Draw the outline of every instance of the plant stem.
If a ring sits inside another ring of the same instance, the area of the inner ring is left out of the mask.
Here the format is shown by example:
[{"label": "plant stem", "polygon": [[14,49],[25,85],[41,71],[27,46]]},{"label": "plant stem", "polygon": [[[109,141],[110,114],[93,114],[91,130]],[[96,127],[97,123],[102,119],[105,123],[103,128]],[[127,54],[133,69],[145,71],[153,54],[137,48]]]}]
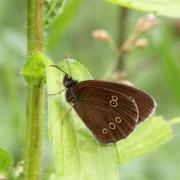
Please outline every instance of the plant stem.
[{"label": "plant stem", "polygon": [[42,51],[43,47],[43,23],[44,25],[43,18],[43,8],[44,0],[28,0],[28,35],[27,33],[28,39],[28,54],[31,55],[34,51],[39,50],[37,51]]},{"label": "plant stem", "polygon": [[124,56],[124,53],[121,49],[117,51],[114,58],[113,58],[112,62],[108,67],[104,74],[103,73],[102,79],[107,80],[111,75],[115,69],[117,69],[119,63],[119,59],[123,56]]},{"label": "plant stem", "polygon": [[[43,80],[38,80],[40,81],[36,84],[30,85],[29,83],[28,87],[27,108],[27,149],[25,169],[26,180],[39,180],[40,178],[40,173],[42,154],[42,137],[43,121],[44,117],[43,113],[44,109],[44,89]],[[27,36],[28,42],[28,58],[33,52],[38,51],[42,51],[43,49],[43,4],[44,4],[43,0],[28,0],[28,32]]]},{"label": "plant stem", "polygon": [[[122,8],[119,8],[119,22],[118,22],[119,24],[118,29],[119,27],[118,31],[119,35],[118,41],[119,39],[118,43],[118,47],[121,47],[124,42],[126,37],[126,33],[128,22],[128,12],[129,12],[128,8],[124,7],[120,7]],[[118,61],[117,66],[118,70],[123,70],[124,62],[124,55],[122,52],[121,55],[118,56]]]},{"label": "plant stem", "polygon": [[[119,34],[118,43],[118,47],[120,48],[114,48],[115,52],[115,56],[112,61],[112,62],[108,67],[108,68],[104,74],[103,73],[102,79],[108,79],[111,75],[114,70],[116,70],[120,71],[124,69],[124,57],[126,53],[122,48],[126,38],[125,34],[127,29],[128,19],[128,14],[129,10],[127,8],[123,7],[119,8],[119,13],[118,30],[118,36]],[[113,47],[115,47],[114,45]]]}]

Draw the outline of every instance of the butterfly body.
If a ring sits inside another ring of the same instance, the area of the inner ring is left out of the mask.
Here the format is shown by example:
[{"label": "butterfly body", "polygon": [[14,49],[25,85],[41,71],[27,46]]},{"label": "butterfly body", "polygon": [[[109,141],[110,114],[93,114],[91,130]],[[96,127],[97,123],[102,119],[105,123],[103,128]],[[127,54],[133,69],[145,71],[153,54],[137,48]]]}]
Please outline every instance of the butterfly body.
[{"label": "butterfly body", "polygon": [[73,78],[66,73],[64,77],[63,83],[66,89],[66,101],[72,105],[77,113],[99,142],[106,144],[111,143],[115,143],[120,140],[126,138],[134,129],[138,124],[140,122],[147,118],[154,111],[155,107],[155,102],[153,98],[149,95],[143,91],[127,85],[116,83],[104,81],[94,80],[90,80],[78,82],[78,81],[71,79]]},{"label": "butterfly body", "polygon": [[65,98],[66,96],[66,100],[69,104],[70,103],[74,104],[78,99],[79,95],[78,90],[78,81],[72,79],[72,77],[66,74],[64,77],[63,82],[64,87],[68,90],[66,90]]}]

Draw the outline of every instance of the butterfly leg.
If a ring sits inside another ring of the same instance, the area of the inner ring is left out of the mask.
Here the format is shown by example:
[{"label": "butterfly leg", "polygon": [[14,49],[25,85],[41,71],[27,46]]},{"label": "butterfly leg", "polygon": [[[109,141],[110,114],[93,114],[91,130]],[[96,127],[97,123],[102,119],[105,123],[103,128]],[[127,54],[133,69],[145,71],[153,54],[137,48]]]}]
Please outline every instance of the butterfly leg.
[{"label": "butterfly leg", "polygon": [[71,108],[67,111],[62,119],[62,127],[63,125],[64,120],[68,114],[69,112],[70,114],[70,112],[74,107],[73,103],[72,105],[71,103]]},{"label": "butterfly leg", "polygon": [[65,91],[66,89],[62,90],[57,93],[49,94],[47,95],[49,96],[57,95]]},{"label": "butterfly leg", "polygon": [[58,86],[60,85],[64,86],[63,83],[59,80],[56,81],[56,82]]}]

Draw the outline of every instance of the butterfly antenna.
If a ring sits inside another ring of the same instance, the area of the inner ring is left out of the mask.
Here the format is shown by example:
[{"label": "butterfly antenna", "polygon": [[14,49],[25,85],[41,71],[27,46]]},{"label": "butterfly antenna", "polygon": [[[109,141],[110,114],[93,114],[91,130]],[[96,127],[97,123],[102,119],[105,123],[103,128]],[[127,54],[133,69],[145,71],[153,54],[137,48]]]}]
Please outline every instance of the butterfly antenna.
[{"label": "butterfly antenna", "polygon": [[58,69],[63,72],[63,73],[68,75],[68,73],[67,73],[63,70],[57,66],[55,65],[51,65],[49,66],[54,67]]},{"label": "butterfly antenna", "polygon": [[72,78],[72,75],[69,63],[69,56],[67,56],[66,60],[67,58],[67,62],[70,75]]}]

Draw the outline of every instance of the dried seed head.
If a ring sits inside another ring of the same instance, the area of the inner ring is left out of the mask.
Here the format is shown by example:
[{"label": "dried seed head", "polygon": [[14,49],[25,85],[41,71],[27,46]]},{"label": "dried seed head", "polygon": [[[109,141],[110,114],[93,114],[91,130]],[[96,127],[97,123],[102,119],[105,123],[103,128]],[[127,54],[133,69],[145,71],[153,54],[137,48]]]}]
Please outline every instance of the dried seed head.
[{"label": "dried seed head", "polygon": [[149,45],[149,41],[145,38],[140,38],[142,39],[136,39],[138,40],[134,41],[134,47],[139,48],[144,48],[148,46]]},{"label": "dried seed head", "polygon": [[133,51],[134,47],[134,43],[135,39],[129,39],[121,46],[121,50],[125,53],[129,53]]},{"label": "dried seed head", "polygon": [[179,36],[180,32],[180,18],[176,19],[175,19],[173,23],[174,29],[175,27],[175,31]]},{"label": "dried seed head", "polygon": [[8,180],[7,177],[3,176],[5,175],[0,174],[0,180]]},{"label": "dried seed head", "polygon": [[160,23],[159,19],[155,18],[157,17],[152,14],[150,14],[145,17],[140,18],[137,23],[136,28],[138,32],[142,33],[146,32],[159,25]]},{"label": "dried seed head", "polygon": [[102,29],[98,29],[100,30],[96,30],[92,32],[92,35],[95,39],[103,41],[106,41],[111,39],[111,37],[108,32]]},{"label": "dried seed head", "polygon": [[123,80],[127,78],[128,74],[126,71],[117,71],[119,72],[115,72],[112,77],[114,79],[112,80],[119,81]]},{"label": "dried seed head", "polygon": [[114,82],[125,84],[130,86],[134,86],[133,85],[130,81],[127,80],[128,73],[124,71],[120,71],[122,72],[117,72],[112,75],[112,78]]}]

